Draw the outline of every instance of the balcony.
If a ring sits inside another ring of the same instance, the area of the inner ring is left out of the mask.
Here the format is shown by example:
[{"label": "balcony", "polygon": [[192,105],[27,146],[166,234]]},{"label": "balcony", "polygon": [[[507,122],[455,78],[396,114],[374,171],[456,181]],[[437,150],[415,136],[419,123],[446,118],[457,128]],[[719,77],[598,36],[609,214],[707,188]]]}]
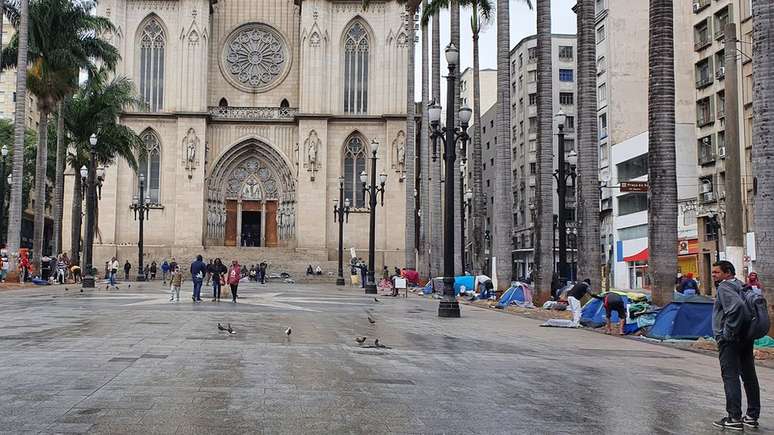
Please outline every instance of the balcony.
[{"label": "balcony", "polygon": [[693,13],[697,13],[708,7],[711,3],[712,0],[694,0],[693,3]]},{"label": "balcony", "polygon": [[699,198],[701,203],[705,204],[715,202],[716,200],[714,192],[711,191],[709,192],[700,193]]},{"label": "balcony", "polygon": [[274,107],[240,107],[219,106],[208,108],[208,113],[212,120],[227,121],[247,121],[251,122],[256,121],[292,121],[298,112],[298,108]]},{"label": "balcony", "polygon": [[699,149],[698,160],[699,164],[703,166],[715,162],[716,156],[714,152],[709,148]]},{"label": "balcony", "polygon": [[713,83],[713,79],[711,75],[709,74],[708,74],[696,80],[696,88],[699,89],[705,88]]},{"label": "balcony", "polygon": [[711,113],[706,113],[704,114],[700,114],[697,118],[697,127],[703,127],[710,124],[714,123],[714,119]]},{"label": "balcony", "polygon": [[711,41],[708,35],[703,35],[695,42],[694,47],[695,51],[699,51],[710,45],[711,45]]},{"label": "balcony", "polygon": [[717,113],[717,118],[720,119],[724,119],[725,117],[725,108],[723,107],[719,107]]}]

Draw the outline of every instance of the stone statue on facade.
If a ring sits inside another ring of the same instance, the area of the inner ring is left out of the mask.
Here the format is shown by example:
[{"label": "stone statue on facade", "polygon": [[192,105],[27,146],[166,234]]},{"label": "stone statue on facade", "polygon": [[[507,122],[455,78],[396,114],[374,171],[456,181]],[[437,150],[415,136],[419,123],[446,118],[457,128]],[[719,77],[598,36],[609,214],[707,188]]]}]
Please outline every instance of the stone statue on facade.
[{"label": "stone statue on facade", "polygon": [[392,166],[396,172],[401,174],[401,181],[403,180],[405,172],[405,166],[406,140],[405,134],[403,130],[400,130],[397,134],[392,144],[392,148],[393,162]]},{"label": "stone statue on facade", "polygon": [[304,146],[306,153],[306,160],[305,165],[308,172],[311,172],[311,180],[314,181],[315,173],[318,169],[318,154],[321,144],[318,134],[315,130],[311,130],[308,137],[304,142]]},{"label": "stone statue on facade", "polygon": [[197,150],[200,144],[200,140],[196,134],[194,128],[190,128],[183,140],[184,159],[185,167],[189,172],[189,179],[192,178],[192,173],[197,164]]}]

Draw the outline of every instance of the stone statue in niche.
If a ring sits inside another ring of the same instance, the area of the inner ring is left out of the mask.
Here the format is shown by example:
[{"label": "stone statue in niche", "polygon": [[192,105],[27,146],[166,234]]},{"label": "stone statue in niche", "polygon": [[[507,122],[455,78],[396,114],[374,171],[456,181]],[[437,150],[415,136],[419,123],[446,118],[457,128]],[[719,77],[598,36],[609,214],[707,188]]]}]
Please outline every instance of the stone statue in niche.
[{"label": "stone statue in niche", "polygon": [[305,165],[308,172],[311,172],[311,181],[314,181],[315,173],[318,169],[318,154],[321,146],[321,142],[317,133],[315,130],[311,130],[308,137],[304,143],[304,148],[306,152],[306,160]]},{"label": "stone statue in niche", "polygon": [[197,150],[200,144],[200,140],[196,134],[194,129],[190,128],[183,140],[184,162],[186,170],[189,172],[189,179],[192,178],[193,172],[198,162],[197,159]]},{"label": "stone statue in niche", "polygon": [[396,171],[396,172],[401,174],[400,180],[402,181],[404,177],[405,171],[406,137],[404,131],[400,130],[397,134],[392,144],[392,150],[393,162],[392,166]]}]

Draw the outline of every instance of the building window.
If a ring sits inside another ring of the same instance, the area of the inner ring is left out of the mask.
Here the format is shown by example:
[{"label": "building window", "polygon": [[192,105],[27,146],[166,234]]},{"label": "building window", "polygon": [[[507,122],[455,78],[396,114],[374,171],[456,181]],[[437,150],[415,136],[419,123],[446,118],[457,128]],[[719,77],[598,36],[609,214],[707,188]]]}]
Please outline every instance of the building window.
[{"label": "building window", "polygon": [[618,216],[626,215],[648,210],[648,195],[645,193],[631,193],[617,197],[618,203]]},{"label": "building window", "polygon": [[599,85],[598,90],[598,104],[604,104],[606,101],[607,96],[606,85],[607,84],[603,83]]},{"label": "building window", "polygon": [[365,200],[360,179],[360,174],[366,169],[366,149],[361,138],[357,136],[353,136],[347,142],[344,151],[344,193],[345,197],[350,199],[355,208],[361,208],[365,207]]},{"label": "building window", "polygon": [[603,74],[606,70],[606,59],[603,55],[597,59],[597,75],[599,75]]},{"label": "building window", "polygon": [[[153,204],[160,204],[160,141],[156,133],[151,130],[147,130],[141,134],[141,139],[145,147],[145,155],[138,158],[138,176],[141,175],[145,178],[144,193],[147,201]],[[139,190],[139,179],[138,181],[138,192]]]},{"label": "building window", "polygon": [[715,55],[715,76],[717,80],[722,80],[725,76],[725,50],[719,50]]},{"label": "building window", "polygon": [[528,83],[535,83],[537,79],[537,71],[533,70],[534,71],[528,71]]},{"label": "building window", "polygon": [[597,44],[603,42],[606,36],[606,33],[605,26],[603,25],[598,28],[596,32],[596,42]]},{"label": "building window", "polygon": [[608,114],[604,113],[603,114],[599,116],[599,136],[600,140],[606,138],[608,135],[608,128],[607,115]]},{"label": "building window", "polygon": [[575,141],[576,140],[572,139],[565,138],[564,141],[565,151],[568,152],[569,152],[575,149]]},{"label": "building window", "polygon": [[533,93],[534,94],[529,94],[529,105],[531,106],[536,105],[537,99],[537,94]]},{"label": "building window", "polygon": [[646,153],[623,162],[616,165],[618,173],[618,178],[620,182],[628,181],[640,177],[648,175],[648,156]]},{"label": "building window", "polygon": [[573,70],[571,69],[560,69],[559,72],[559,78],[561,82],[572,82],[574,81],[573,74]]},{"label": "building window", "polygon": [[529,151],[531,152],[535,152],[536,150],[536,140],[530,140],[529,143]]},{"label": "building window", "polygon": [[162,27],[157,18],[151,17],[144,25],[140,42],[140,55],[139,84],[140,96],[147,105],[149,110],[153,112],[157,112],[161,110],[163,106],[165,62],[165,35]]},{"label": "building window", "polygon": [[573,105],[574,103],[574,95],[573,93],[561,92],[559,95],[560,104],[563,105]]},{"label": "building window", "polygon": [[529,165],[530,170],[529,168],[530,175],[536,175],[536,162],[531,162]]},{"label": "building window", "polygon": [[700,165],[702,165],[716,161],[715,160],[715,151],[714,146],[711,135],[700,138],[698,141],[698,160]]},{"label": "building window", "polygon": [[706,19],[694,26],[694,48],[698,51],[711,44],[711,41],[709,25],[709,20]]},{"label": "building window", "polygon": [[561,60],[572,61],[574,57],[574,53],[573,48],[572,46],[560,46],[559,49],[559,57]]},{"label": "building window", "polygon": [[520,53],[518,57],[518,63],[519,69],[521,69],[523,65],[523,54]]},{"label": "building window", "polygon": [[537,61],[537,48],[535,47],[530,47],[532,48],[528,48],[528,63],[533,63]]},{"label": "building window", "polygon": [[345,53],[344,66],[344,109],[345,113],[363,114],[367,112],[369,65],[369,46],[368,35],[361,23],[355,22],[346,33],[345,45],[344,48]]},{"label": "building window", "polygon": [[699,201],[702,203],[709,203],[715,201],[714,188],[712,178],[711,176],[705,177],[699,179],[700,184],[699,189]]},{"label": "building window", "polygon": [[699,88],[703,88],[709,85],[713,82],[711,59],[711,57],[708,57],[696,63],[695,69],[696,87]]},{"label": "building window", "polygon": [[724,37],[725,29],[726,24],[729,22],[729,6],[726,7],[717,13],[716,13],[714,21],[715,23],[715,28],[714,37],[717,39]]},{"label": "building window", "polygon": [[532,134],[537,132],[537,118],[535,117],[530,117],[528,120],[529,123],[528,128],[528,134]]},{"label": "building window", "polygon": [[575,116],[566,116],[565,119],[565,129],[570,130],[575,128],[574,117]]},{"label": "building window", "polygon": [[696,108],[697,112],[697,126],[701,127],[705,126],[714,122],[713,101],[711,97],[705,97],[697,102]]}]

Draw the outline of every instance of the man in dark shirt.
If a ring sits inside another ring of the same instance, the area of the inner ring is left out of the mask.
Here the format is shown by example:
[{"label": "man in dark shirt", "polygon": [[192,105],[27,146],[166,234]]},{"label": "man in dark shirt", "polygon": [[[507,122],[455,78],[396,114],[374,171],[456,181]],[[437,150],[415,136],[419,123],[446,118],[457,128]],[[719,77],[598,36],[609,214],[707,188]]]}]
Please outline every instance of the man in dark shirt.
[{"label": "man in dark shirt", "polygon": [[207,273],[207,265],[203,262],[203,258],[201,255],[197,255],[196,260],[191,265],[190,270],[192,278],[193,284],[193,293],[192,298],[195,303],[201,302],[201,289],[205,276]]},{"label": "man in dark shirt", "polygon": [[591,281],[588,278],[583,281],[576,284],[568,291],[567,296],[568,304],[573,316],[572,323],[573,327],[580,327],[581,309],[581,305],[580,300],[591,290],[590,285]]}]

